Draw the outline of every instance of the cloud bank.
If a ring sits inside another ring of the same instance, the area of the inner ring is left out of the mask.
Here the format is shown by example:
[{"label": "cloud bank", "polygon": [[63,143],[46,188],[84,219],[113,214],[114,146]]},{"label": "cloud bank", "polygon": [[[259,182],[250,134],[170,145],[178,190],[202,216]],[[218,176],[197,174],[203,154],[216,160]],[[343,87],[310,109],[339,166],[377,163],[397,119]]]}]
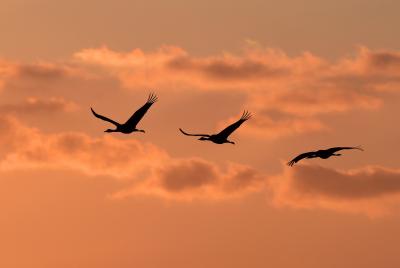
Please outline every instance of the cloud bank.
[{"label": "cloud bank", "polygon": [[255,115],[240,130],[240,134],[255,135],[260,138],[269,139],[321,131],[330,131],[329,124],[322,116],[353,112],[357,110],[375,110],[381,108],[387,99],[398,94],[400,83],[400,53],[396,51],[373,51],[363,47],[359,48],[355,55],[331,61],[307,52],[297,56],[290,56],[279,50],[258,48],[248,48],[237,54],[227,53],[208,56],[195,56],[178,47],[166,46],[151,52],[136,49],[127,53],[117,52],[105,47],[83,50],[75,54],[73,58],[64,62],[47,62],[25,63],[0,60],[0,89],[7,102],[3,100],[0,106],[0,134],[0,170],[27,169],[74,169],[90,176],[102,175],[129,182],[132,186],[115,193],[114,197],[121,198],[139,194],[179,200],[232,198],[255,192],[266,192],[268,199],[272,198],[277,205],[311,209],[329,209],[378,215],[390,210],[398,198],[398,170],[381,167],[366,167],[355,170],[342,171],[315,166],[300,165],[292,169],[284,169],[282,174],[271,177],[250,166],[237,163],[216,164],[197,157],[183,158],[174,157],[161,148],[149,143],[144,143],[131,139],[120,139],[113,136],[94,137],[81,132],[45,133],[39,129],[23,125],[17,118],[24,114],[43,116],[58,112],[72,112],[82,103],[82,92],[106,85],[101,89],[112,94],[117,91],[153,88],[161,92],[189,94],[196,92],[218,93],[219,97],[231,94],[239,94],[244,97],[237,113],[216,124],[221,128],[234,121],[245,107]]},{"label": "cloud bank", "polygon": [[106,136],[95,138],[82,133],[70,133],[46,134],[37,129],[24,126],[13,117],[0,117],[0,132],[3,138],[0,142],[0,170],[7,171],[21,169],[52,169],[61,170],[68,169],[80,171],[91,176],[102,175],[121,180],[132,181],[132,187],[114,195],[119,198],[137,194],[155,195],[172,199],[212,199],[229,198],[242,195],[252,191],[259,191],[258,185],[262,185],[265,178],[261,173],[250,167],[233,163],[221,165],[197,158],[173,158],[163,150],[149,143],[142,143],[136,140],[124,140]]},{"label": "cloud bank", "polygon": [[122,87],[132,90],[154,89],[167,92],[189,92],[198,91],[228,94],[239,94],[244,97],[238,113],[247,108],[255,115],[243,133],[267,139],[329,130],[329,123],[322,120],[321,116],[342,113],[348,113],[355,110],[375,110],[381,108],[386,99],[399,92],[400,82],[399,51],[373,51],[361,46],[353,56],[343,57],[334,61],[325,59],[308,52],[295,56],[289,56],[281,50],[257,47],[249,47],[236,54],[225,52],[219,55],[201,56],[194,56],[182,48],[174,46],[164,46],[154,51],[144,51],[136,48],[130,52],[118,52],[105,47],[84,49],[74,54],[73,58],[62,62],[45,62],[23,63],[0,60],[0,88],[12,90],[17,94],[25,94],[24,98],[48,99],[53,98],[70,100],[64,96],[72,92],[60,92],[59,87],[72,89],[77,92],[84,90],[81,84],[91,81],[90,87],[95,87],[118,80]]},{"label": "cloud bank", "polygon": [[271,188],[274,194],[274,201],[276,205],[298,208],[314,209],[319,208],[348,212],[365,213],[371,216],[378,216],[389,212],[400,199],[400,170],[386,168],[384,167],[366,167],[354,170],[342,171],[320,166],[300,165],[293,168],[286,168],[283,174],[276,177],[271,181]]},{"label": "cloud bank", "polygon": [[147,52],[137,49],[127,53],[116,52],[104,47],[96,49],[86,49],[74,54],[77,61],[89,66],[101,68],[117,77],[124,87],[131,89],[149,87],[172,91],[181,90],[195,90],[233,92],[244,94],[243,108],[251,109],[259,119],[249,122],[251,126],[248,133],[258,134],[262,132],[268,133],[265,137],[273,137],[326,130],[328,126],[320,119],[321,115],[347,112],[358,109],[377,109],[381,107],[389,92],[396,92],[400,79],[400,72],[398,63],[399,53],[392,51],[372,51],[361,46],[355,56],[341,58],[336,61],[330,61],[306,52],[301,55],[292,57],[279,50],[256,48],[247,48],[240,54],[224,53],[220,55],[199,57],[191,55],[180,47],[166,46],[152,52]]},{"label": "cloud bank", "polygon": [[81,133],[69,133],[47,134],[37,129],[26,126],[11,116],[0,116],[0,131],[2,138],[0,142],[0,172],[9,172],[15,170],[57,170],[61,172],[68,170],[78,171],[90,176],[105,176],[120,181],[129,186],[111,194],[113,198],[120,199],[141,195],[152,196],[168,200],[190,201],[195,200],[217,200],[242,197],[254,193],[262,193],[278,207],[290,207],[298,209],[326,209],[338,211],[366,214],[370,216],[379,216],[390,212],[400,200],[400,171],[383,167],[365,167],[354,170],[342,171],[324,167],[301,164],[293,168],[284,168],[282,174],[272,176],[250,166],[232,162],[216,163],[199,158],[181,158],[173,157],[157,146],[131,139],[120,139],[110,136],[94,137]]}]

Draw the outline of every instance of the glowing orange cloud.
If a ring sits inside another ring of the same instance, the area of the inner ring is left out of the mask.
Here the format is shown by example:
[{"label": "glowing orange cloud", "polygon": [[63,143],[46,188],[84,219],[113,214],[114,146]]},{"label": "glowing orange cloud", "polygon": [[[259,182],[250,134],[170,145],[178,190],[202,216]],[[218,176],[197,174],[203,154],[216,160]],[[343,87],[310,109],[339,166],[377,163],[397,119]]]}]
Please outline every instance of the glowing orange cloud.
[{"label": "glowing orange cloud", "polygon": [[114,195],[115,199],[131,195],[152,195],[170,199],[184,200],[203,199],[214,200],[228,198],[239,197],[252,192],[259,192],[265,190],[266,182],[266,177],[256,170],[247,166],[231,163],[225,167],[197,158],[189,159],[171,159],[167,165],[162,165],[154,169],[152,175],[144,182],[136,185],[130,189],[120,192]]},{"label": "glowing orange cloud", "polygon": [[14,170],[41,170],[78,171],[90,176],[102,175],[116,180],[128,182],[130,186],[113,193],[111,197],[119,199],[137,195],[147,195],[165,199],[189,201],[196,199],[215,200],[240,197],[257,192],[265,192],[267,196],[275,205],[306,209],[329,209],[378,216],[389,212],[392,204],[400,199],[400,172],[382,167],[367,167],[356,170],[340,171],[319,166],[301,165],[291,168],[284,168],[283,174],[271,176],[249,166],[236,163],[217,164],[200,158],[179,158],[173,157],[163,150],[151,144],[139,142],[133,139],[123,140],[109,136],[95,138],[83,133],[69,133],[47,134],[37,129],[25,126],[13,117],[5,116],[0,118],[0,132],[2,136],[0,143],[0,172],[8,172]]},{"label": "glowing orange cloud", "polygon": [[135,140],[120,140],[109,136],[105,136],[101,138],[94,138],[82,133],[72,133],[46,134],[37,129],[25,126],[14,118],[10,117],[0,117],[0,130],[3,138],[0,142],[2,148],[0,152],[0,167],[4,170],[26,168],[69,168],[79,170],[89,174],[97,175],[102,174],[111,176],[115,178],[133,178],[149,166],[156,165],[168,158],[167,154],[162,150],[150,144],[146,144],[140,143]]},{"label": "glowing orange cloud", "polygon": [[70,133],[46,134],[36,129],[25,126],[12,117],[0,117],[0,131],[2,135],[0,157],[0,170],[37,169],[77,170],[89,175],[105,175],[115,179],[132,181],[132,188],[116,193],[115,197],[123,197],[135,194],[146,194],[177,199],[189,199],[198,198],[215,199],[239,196],[252,191],[261,191],[264,187],[265,177],[255,170],[247,166],[231,163],[223,168],[211,162],[196,158],[183,159],[171,157],[163,150],[149,143],[142,143],[135,140],[123,140],[107,136],[100,138],[94,138],[82,133]]},{"label": "glowing orange cloud", "polygon": [[[49,62],[21,63],[5,61],[0,61],[0,84],[9,88],[14,88],[18,94],[31,92],[29,96],[40,100],[44,95],[48,98],[54,98],[58,88],[69,84],[79,93],[82,82],[93,81],[92,87],[105,82],[120,81],[125,88],[134,89],[155,88],[159,91],[173,92],[178,91],[217,91],[226,94],[238,93],[243,96],[242,106],[237,109],[249,109],[255,116],[249,123],[244,133],[267,139],[296,134],[329,130],[329,126],[320,119],[321,115],[347,112],[357,109],[379,109],[390,94],[398,92],[400,77],[398,66],[399,53],[390,51],[372,51],[362,47],[354,57],[345,57],[332,62],[307,52],[293,58],[279,50],[256,48],[248,48],[239,54],[224,53],[219,55],[200,57],[192,56],[182,48],[171,46],[165,46],[153,52],[147,52],[137,49],[127,53],[116,52],[104,47],[96,49],[85,49],[75,54],[73,59],[65,62]],[[16,105],[9,102],[8,106]]]},{"label": "glowing orange cloud", "polygon": [[388,91],[388,80],[392,89],[399,84],[400,74],[396,68],[399,53],[390,51],[374,52],[362,47],[354,58],[346,57],[334,62],[306,53],[296,57],[290,57],[280,50],[253,48],[245,49],[242,54],[236,55],[225,53],[221,55],[205,57],[195,57],[178,47],[168,46],[152,52],[146,52],[136,49],[128,53],[119,53],[104,47],[97,49],[86,49],[75,54],[75,58],[82,64],[99,68],[117,77],[124,87],[134,89],[146,87],[155,87],[166,91],[183,90],[207,90],[235,92],[244,94],[243,108],[251,109],[261,119],[250,122],[255,134],[262,132],[274,133],[268,136],[278,136],[326,129],[325,125],[318,119],[319,115],[346,112],[355,109],[376,109],[382,106],[385,96],[384,91]]}]

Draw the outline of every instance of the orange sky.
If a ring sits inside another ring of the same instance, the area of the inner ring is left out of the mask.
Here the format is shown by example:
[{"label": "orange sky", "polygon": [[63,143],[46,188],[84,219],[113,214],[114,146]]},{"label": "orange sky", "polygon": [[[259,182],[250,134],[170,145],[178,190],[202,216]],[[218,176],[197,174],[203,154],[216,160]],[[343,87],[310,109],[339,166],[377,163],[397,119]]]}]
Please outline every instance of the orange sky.
[{"label": "orange sky", "polygon": [[[132,267],[219,268],[223,267],[326,268],[349,267],[376,268],[398,268],[400,263],[397,247],[399,241],[400,167],[398,160],[400,129],[398,125],[400,82],[400,38],[396,33],[400,2],[388,0],[288,1],[188,1],[100,1],[0,0],[0,95],[0,268],[125,268]],[[147,132],[128,135],[103,133],[110,125],[93,117],[89,107],[118,121],[124,121],[145,102],[152,90],[160,97],[139,124]],[[254,115],[231,136],[236,145],[218,145],[183,136],[177,129],[213,133],[239,118],[244,109],[251,111]],[[290,169],[285,163],[301,152],[336,146],[354,146],[361,145],[366,151],[346,151],[343,157],[307,160]]]}]

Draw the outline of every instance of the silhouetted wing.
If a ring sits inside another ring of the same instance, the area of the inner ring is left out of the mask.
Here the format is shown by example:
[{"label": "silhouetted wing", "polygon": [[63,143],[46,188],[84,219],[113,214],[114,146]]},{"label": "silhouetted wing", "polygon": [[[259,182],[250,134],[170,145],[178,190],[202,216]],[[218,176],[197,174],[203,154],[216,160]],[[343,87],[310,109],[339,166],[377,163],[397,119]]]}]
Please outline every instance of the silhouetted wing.
[{"label": "silhouetted wing", "polygon": [[315,152],[307,152],[302,154],[301,154],[296,157],[287,163],[287,165],[292,166],[299,161],[305,158],[307,158],[315,156]]},{"label": "silhouetted wing", "polygon": [[190,134],[186,132],[180,128],[179,129],[184,135],[191,136],[199,136],[206,137],[210,137],[210,135],[208,134]]},{"label": "silhouetted wing", "polygon": [[226,138],[230,135],[244,122],[251,118],[251,114],[249,112],[245,111],[244,111],[240,119],[236,122],[227,127],[223,130],[217,134],[215,135],[221,136],[225,138]]},{"label": "silhouetted wing", "polygon": [[143,117],[146,113],[147,111],[152,105],[154,103],[158,100],[157,96],[155,94],[151,93],[148,98],[147,102],[130,117],[125,124],[131,126],[135,128],[138,123]]},{"label": "silhouetted wing", "polygon": [[91,108],[91,110],[94,116],[98,118],[111,123],[117,126],[120,125],[119,123],[113,120],[102,115],[98,114]]},{"label": "silhouetted wing", "polygon": [[346,150],[355,149],[363,151],[363,149],[362,148],[358,146],[359,147],[335,147],[327,149],[326,151],[329,151],[330,153],[334,153],[341,150]]}]

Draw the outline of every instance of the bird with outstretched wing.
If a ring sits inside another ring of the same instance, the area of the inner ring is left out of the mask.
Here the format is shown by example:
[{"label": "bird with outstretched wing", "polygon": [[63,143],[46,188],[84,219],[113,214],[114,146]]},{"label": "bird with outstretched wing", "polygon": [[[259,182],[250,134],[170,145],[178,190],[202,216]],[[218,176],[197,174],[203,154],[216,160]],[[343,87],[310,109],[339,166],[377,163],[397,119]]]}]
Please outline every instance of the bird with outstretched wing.
[{"label": "bird with outstretched wing", "polygon": [[198,140],[206,140],[214,142],[212,143],[220,144],[227,143],[236,144],[232,141],[229,141],[228,138],[241,124],[251,118],[251,114],[247,111],[244,111],[240,119],[234,123],[224,129],[220,132],[216,134],[211,135],[209,134],[193,134],[185,132],[183,129],[179,128],[179,129],[184,135],[191,136],[198,136],[202,137]]},{"label": "bird with outstretched wing", "polygon": [[346,150],[355,149],[363,151],[363,149],[359,146],[356,147],[334,147],[327,149],[309,152],[303,153],[297,156],[293,159],[287,163],[287,165],[292,166],[296,163],[303,159],[308,158],[315,158],[320,157],[318,158],[326,159],[332,156],[341,156],[341,154],[337,154],[335,153],[341,150]]},{"label": "bird with outstretched wing", "polygon": [[108,129],[104,131],[106,132],[120,132],[126,134],[128,134],[134,132],[146,132],[143,130],[137,129],[136,127],[139,122],[143,117],[151,106],[158,100],[157,96],[153,93],[151,93],[148,98],[146,103],[140,108],[123,124],[121,124],[105,116],[101,115],[97,113],[91,107],[91,110],[94,116],[102,120],[106,121],[115,125],[117,129]]}]

